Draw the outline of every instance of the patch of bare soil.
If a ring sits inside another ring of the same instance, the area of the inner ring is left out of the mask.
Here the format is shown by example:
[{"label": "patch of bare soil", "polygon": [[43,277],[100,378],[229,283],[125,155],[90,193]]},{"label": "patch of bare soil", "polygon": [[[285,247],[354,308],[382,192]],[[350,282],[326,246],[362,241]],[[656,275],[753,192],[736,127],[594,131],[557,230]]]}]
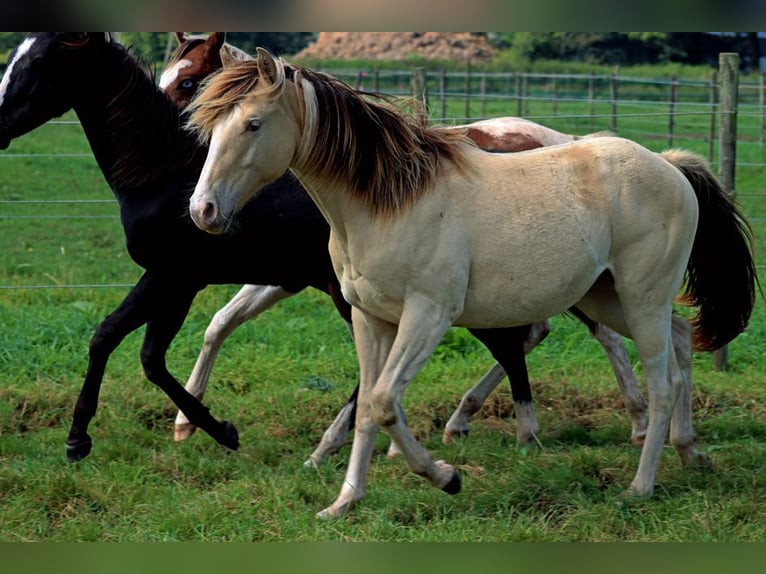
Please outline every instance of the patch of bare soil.
[{"label": "patch of bare soil", "polygon": [[432,60],[485,62],[491,60],[495,52],[484,33],[460,32],[456,33],[434,32],[320,32],[316,41],[294,56],[295,61],[302,58],[311,59],[359,59],[397,61],[409,59],[414,56]]}]

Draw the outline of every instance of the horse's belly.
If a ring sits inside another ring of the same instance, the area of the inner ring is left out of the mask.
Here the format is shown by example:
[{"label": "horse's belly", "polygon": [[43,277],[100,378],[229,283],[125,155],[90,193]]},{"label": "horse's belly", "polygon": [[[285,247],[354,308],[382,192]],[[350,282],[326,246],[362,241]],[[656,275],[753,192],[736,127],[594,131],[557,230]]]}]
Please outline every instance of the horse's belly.
[{"label": "horse's belly", "polygon": [[463,311],[455,324],[466,327],[487,328],[508,327],[528,324],[545,319],[565,311],[580,300],[587,293],[602,271],[598,266],[594,265],[582,269],[577,275],[564,275],[553,273],[548,276],[540,274],[525,278],[496,276],[492,279],[482,280],[473,279],[467,291]]}]

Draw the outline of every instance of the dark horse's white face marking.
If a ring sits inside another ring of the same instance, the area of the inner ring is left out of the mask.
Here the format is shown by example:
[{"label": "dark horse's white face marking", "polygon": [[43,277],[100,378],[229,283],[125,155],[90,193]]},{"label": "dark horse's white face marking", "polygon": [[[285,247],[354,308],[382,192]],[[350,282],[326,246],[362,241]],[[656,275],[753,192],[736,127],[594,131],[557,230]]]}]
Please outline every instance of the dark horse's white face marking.
[{"label": "dark horse's white face marking", "polygon": [[72,95],[78,87],[78,78],[71,73],[72,66],[66,65],[71,59],[86,54],[86,50],[95,42],[104,42],[109,37],[101,33],[42,32],[36,32],[28,34],[20,45],[10,54],[8,66],[0,84],[0,149],[6,149],[13,138],[32,130],[54,117],[60,116],[72,106]]}]

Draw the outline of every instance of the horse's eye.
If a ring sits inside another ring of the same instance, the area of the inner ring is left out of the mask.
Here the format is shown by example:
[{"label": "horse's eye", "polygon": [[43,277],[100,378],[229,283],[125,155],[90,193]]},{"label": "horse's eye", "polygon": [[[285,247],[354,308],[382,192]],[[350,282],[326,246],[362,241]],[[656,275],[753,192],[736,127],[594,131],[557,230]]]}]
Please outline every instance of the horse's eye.
[{"label": "horse's eye", "polygon": [[246,127],[247,131],[254,132],[258,131],[258,130],[261,126],[261,119],[259,118],[250,118],[248,122]]},{"label": "horse's eye", "polygon": [[195,84],[191,79],[184,79],[178,86],[182,89],[188,90],[194,88]]}]

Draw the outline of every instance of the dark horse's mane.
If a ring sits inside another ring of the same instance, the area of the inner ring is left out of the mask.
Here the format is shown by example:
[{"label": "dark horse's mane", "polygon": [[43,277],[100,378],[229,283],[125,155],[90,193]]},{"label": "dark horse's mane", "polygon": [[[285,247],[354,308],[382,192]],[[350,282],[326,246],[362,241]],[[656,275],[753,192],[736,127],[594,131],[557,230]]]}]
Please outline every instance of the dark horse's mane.
[{"label": "dark horse's mane", "polygon": [[180,173],[188,173],[191,168],[196,174],[204,161],[206,150],[183,127],[184,118],[177,107],[164,92],[157,87],[153,73],[127,49],[118,43],[112,42],[111,47],[115,55],[114,59],[123,71],[121,88],[108,103],[106,109],[111,140],[114,150],[112,169],[112,184],[120,187],[137,188],[149,183],[177,178]]}]

